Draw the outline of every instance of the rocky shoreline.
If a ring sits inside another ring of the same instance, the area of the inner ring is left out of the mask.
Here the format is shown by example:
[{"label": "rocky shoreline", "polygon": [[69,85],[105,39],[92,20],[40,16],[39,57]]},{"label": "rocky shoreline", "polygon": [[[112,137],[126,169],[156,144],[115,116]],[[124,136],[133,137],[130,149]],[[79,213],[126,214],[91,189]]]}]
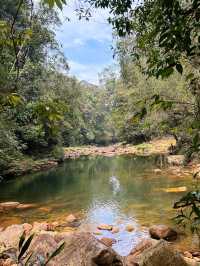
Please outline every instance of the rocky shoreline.
[{"label": "rocky shoreline", "polygon": [[142,143],[137,145],[125,144],[123,144],[119,143],[114,145],[102,147],[93,146],[73,147],[65,148],[64,151],[64,155],[65,159],[70,158],[77,158],[81,156],[104,156],[109,157],[123,155],[136,155],[141,156],[160,155],[164,155],[169,153],[169,148],[176,143],[174,139],[170,137],[166,137],[166,138],[159,139],[155,139],[149,142]]},{"label": "rocky shoreline", "polygon": [[[144,143],[136,145],[126,144],[128,145],[118,144],[112,145],[104,147],[91,146],[87,146],[73,147],[64,148],[64,156],[63,161],[70,159],[74,159],[78,158],[82,156],[102,156],[109,157],[123,155],[136,155],[141,156],[160,155],[164,155],[169,153],[170,146],[175,144],[175,140],[169,137],[169,138],[156,139],[149,142]],[[11,179],[20,176],[37,172],[44,171],[51,169],[59,165],[61,161],[53,159],[49,159],[35,160],[30,159],[28,160],[24,160],[16,161],[16,163],[7,170],[2,173],[1,174],[0,178]]]},{"label": "rocky shoreline", "polygon": [[[183,253],[176,251],[170,241],[174,241],[178,235],[175,230],[164,225],[154,225],[149,230],[149,238],[143,239],[135,246],[127,256],[120,256],[117,252],[113,250],[112,246],[114,242],[114,238],[105,238],[98,239],[92,232],[82,232],[77,230],[77,232],[60,230],[61,225],[57,222],[48,223],[46,222],[41,223],[35,222],[33,225],[26,223],[18,225],[12,225],[6,228],[0,228],[0,265],[3,266],[29,265],[76,266],[131,266],[160,266],[162,260],[162,266],[198,266],[200,259],[200,252],[192,252],[187,251]],[[73,214],[66,217],[65,225],[62,226],[72,227],[77,226],[78,220]],[[21,251],[19,247],[23,235],[25,245],[31,237],[33,238],[27,246],[20,258]],[[97,230],[115,230],[111,225],[99,225]],[[55,255],[49,261],[48,258],[57,251]],[[62,250],[58,251],[58,249],[62,244]],[[114,231],[113,235],[118,232]],[[47,264],[43,262],[48,261]]]},{"label": "rocky shoreline", "polygon": [[[169,155],[169,150],[171,146],[175,145],[175,140],[169,136],[165,138],[152,140],[152,141],[136,145],[126,144],[128,145],[118,144],[112,145],[104,147],[91,146],[87,146],[73,147],[64,148],[64,156],[63,161],[70,159],[75,159],[84,156],[101,156],[110,157],[124,155],[147,156],[154,156],[158,155],[163,156],[164,160],[162,164],[168,165],[167,169],[163,169],[170,174],[179,176],[184,175],[193,175],[198,172],[200,172],[200,164],[198,161],[194,161],[189,164],[185,166],[184,163],[184,155]],[[49,170],[58,166],[61,162],[57,160],[49,159],[45,159],[41,160],[26,160],[17,162],[15,165],[2,173],[2,178],[10,179],[27,174],[29,174]],[[162,172],[162,168],[157,168],[159,169],[155,169],[155,173],[157,174]]]}]

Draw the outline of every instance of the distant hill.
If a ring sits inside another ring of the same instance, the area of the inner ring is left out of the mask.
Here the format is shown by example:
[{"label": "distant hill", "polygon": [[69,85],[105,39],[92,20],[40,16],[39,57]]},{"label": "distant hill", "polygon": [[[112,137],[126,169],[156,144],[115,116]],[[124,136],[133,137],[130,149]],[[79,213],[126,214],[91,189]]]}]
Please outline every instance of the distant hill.
[{"label": "distant hill", "polygon": [[99,86],[88,82],[84,80],[83,80],[79,82],[81,83],[80,84],[81,86],[93,89],[95,89],[99,88]]}]

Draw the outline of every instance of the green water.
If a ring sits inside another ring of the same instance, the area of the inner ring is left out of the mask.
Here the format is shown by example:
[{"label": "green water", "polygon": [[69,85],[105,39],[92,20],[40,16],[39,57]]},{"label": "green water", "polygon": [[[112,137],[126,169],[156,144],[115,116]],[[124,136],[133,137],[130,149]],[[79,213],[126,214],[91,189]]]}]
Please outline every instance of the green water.
[{"label": "green water", "polygon": [[[86,230],[95,231],[98,224],[105,223],[116,225],[120,228],[120,233],[113,235],[107,232],[103,232],[108,236],[113,236],[119,241],[113,247],[122,254],[126,254],[130,248],[136,244],[141,238],[149,236],[145,228],[156,223],[172,224],[171,218],[175,214],[172,208],[174,201],[180,197],[184,193],[168,193],[163,191],[164,188],[186,186],[189,190],[192,186],[192,178],[186,177],[166,176],[164,168],[161,174],[155,174],[153,170],[159,166],[157,158],[151,157],[117,156],[119,157],[103,157],[89,158],[85,157],[73,160],[69,160],[57,168],[47,172],[22,177],[12,181],[0,183],[0,202],[11,201],[18,201],[22,203],[32,203],[36,204],[34,208],[26,210],[19,210],[0,214],[0,225],[4,226],[13,223],[30,222],[44,220],[63,220],[69,213],[74,213],[80,216],[82,220],[81,230]],[[133,224],[136,230],[131,233],[125,231],[126,224]]]}]

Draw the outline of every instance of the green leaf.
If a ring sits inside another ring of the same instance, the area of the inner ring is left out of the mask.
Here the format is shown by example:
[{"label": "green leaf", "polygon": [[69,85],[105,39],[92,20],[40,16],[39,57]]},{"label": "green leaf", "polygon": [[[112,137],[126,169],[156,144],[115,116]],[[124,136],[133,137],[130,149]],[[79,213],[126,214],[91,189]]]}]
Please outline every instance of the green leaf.
[{"label": "green leaf", "polygon": [[25,238],[25,231],[24,231],[20,238],[19,242],[18,249],[21,250],[21,248],[24,242]]},{"label": "green leaf", "polygon": [[28,257],[26,261],[24,266],[28,266],[28,264],[34,253],[32,252]]},{"label": "green leaf", "polygon": [[158,78],[160,75],[163,79],[169,77],[172,73],[173,75],[174,69],[173,67],[166,67],[168,68],[160,69],[158,70],[156,74],[157,78]]},{"label": "green leaf", "polygon": [[43,2],[48,4],[50,8],[53,8],[55,3],[55,0],[43,0],[45,1]]},{"label": "green leaf", "polygon": [[50,255],[44,264],[44,265],[48,265],[46,264],[53,258],[59,254],[60,254],[60,252],[64,249],[65,243],[64,241],[63,243],[61,243],[59,247]]},{"label": "green leaf", "polygon": [[29,247],[34,236],[34,234],[32,234],[26,241],[21,249],[20,254],[19,252],[18,260],[18,262],[25,253]]},{"label": "green leaf", "polygon": [[63,7],[62,4],[61,0],[55,0],[56,2],[56,4],[61,11]]},{"label": "green leaf", "polygon": [[195,74],[191,73],[187,75],[186,78],[187,81],[193,79],[194,75]]}]

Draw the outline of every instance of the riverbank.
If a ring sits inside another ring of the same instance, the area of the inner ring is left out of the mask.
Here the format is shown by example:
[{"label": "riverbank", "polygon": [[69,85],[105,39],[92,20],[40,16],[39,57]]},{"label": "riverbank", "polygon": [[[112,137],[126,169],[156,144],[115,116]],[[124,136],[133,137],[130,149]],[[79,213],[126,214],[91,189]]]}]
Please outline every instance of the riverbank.
[{"label": "riverbank", "polygon": [[76,158],[82,156],[104,156],[109,157],[123,155],[136,155],[140,156],[161,155],[167,154],[169,153],[169,149],[171,146],[176,144],[176,142],[174,138],[170,137],[166,137],[166,138],[159,139],[155,139],[151,141],[136,145],[126,144],[121,144],[121,143],[104,147],[90,146],[76,147],[72,147],[64,148],[64,155],[65,159],[70,158]]},{"label": "riverbank", "polygon": [[[29,158],[22,160],[16,160],[10,168],[2,173],[2,177],[6,179],[10,179],[28,174],[44,171],[57,167],[60,163],[66,160],[70,159],[74,159],[78,158],[82,156],[99,156],[110,157],[124,155],[147,156],[154,156],[158,155],[163,156],[164,160],[161,160],[160,167],[161,168],[155,169],[155,173],[159,173],[165,171],[169,174],[173,176],[192,176],[199,172],[200,172],[200,163],[197,161],[193,161],[186,165],[184,163],[184,155],[169,155],[170,148],[176,144],[175,138],[170,137],[165,138],[157,139],[137,145],[125,144],[120,143],[104,147],[92,146],[66,147],[63,148],[63,160],[61,161],[54,159],[47,159],[36,160]],[[162,168],[167,165],[167,167]]]},{"label": "riverbank", "polygon": [[[174,138],[170,137],[166,137],[168,138],[156,139],[152,140],[152,141],[136,145],[118,143],[118,144],[103,147],[93,146],[68,147],[63,148],[64,152],[63,161],[69,159],[73,159],[78,158],[82,156],[102,156],[109,157],[123,155],[149,156],[152,155],[167,155],[169,152],[169,148],[176,143]],[[5,177],[6,179],[10,179],[27,174],[48,170],[57,166],[62,162],[60,160],[52,159],[48,159],[36,160],[29,158],[21,160],[15,160],[8,170],[7,170],[2,173],[2,177]]]},{"label": "riverbank", "polygon": [[[97,227],[99,234],[95,233],[78,230],[74,231],[73,228],[77,226],[78,219],[72,214],[67,217],[64,225],[57,222],[49,223],[45,222],[41,223],[36,222],[32,225],[28,223],[10,226],[0,230],[0,266],[31,265],[41,265],[41,262],[49,262],[42,265],[57,265],[62,266],[66,265],[79,266],[83,265],[90,266],[96,266],[100,265],[113,266],[159,266],[162,259],[162,266],[199,266],[200,254],[197,250],[193,251],[188,251],[182,252],[175,249],[173,242],[177,236],[176,231],[163,225],[154,226],[149,229],[149,236],[140,239],[139,243],[133,245],[127,255],[123,256],[113,248],[114,244],[118,241],[116,237],[119,231],[111,225],[100,225]],[[112,238],[105,237],[101,237],[101,231],[108,231],[112,232]],[[135,229],[130,226],[126,229],[130,233]]]}]

